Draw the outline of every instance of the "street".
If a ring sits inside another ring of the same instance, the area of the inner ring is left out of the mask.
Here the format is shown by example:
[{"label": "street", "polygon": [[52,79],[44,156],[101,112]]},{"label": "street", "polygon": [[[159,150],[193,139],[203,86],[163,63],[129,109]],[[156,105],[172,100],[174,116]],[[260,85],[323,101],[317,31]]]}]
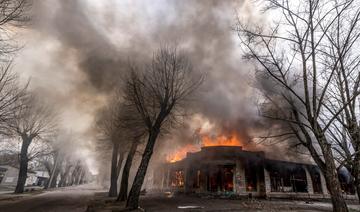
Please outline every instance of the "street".
[{"label": "street", "polygon": [[6,200],[0,201],[0,211],[3,212],[64,212],[68,211],[75,212],[81,212],[86,210],[88,201],[92,198],[94,194],[99,188],[93,185],[81,185],[83,186],[72,187],[51,191],[47,191],[38,195],[30,196],[25,197],[18,200],[12,201]]},{"label": "street", "polygon": [[[191,194],[187,195],[181,194],[176,194],[169,192],[163,193],[148,193],[141,196],[139,206],[143,209],[135,211],[158,212],[183,212],[187,211],[210,212],[218,212],[235,211],[239,212],[243,211],[250,212],[286,212],[290,211],[299,212],[332,212],[332,207],[331,202],[326,200],[322,201],[279,199],[260,199],[255,198],[251,199],[245,198],[215,198],[205,194]],[[89,205],[92,211],[98,212],[109,211],[120,211],[125,209],[125,202],[114,202],[115,199],[107,196],[107,192],[100,192],[95,195],[94,200]],[[360,205],[355,201],[349,201],[348,204],[349,211],[360,212]]]}]

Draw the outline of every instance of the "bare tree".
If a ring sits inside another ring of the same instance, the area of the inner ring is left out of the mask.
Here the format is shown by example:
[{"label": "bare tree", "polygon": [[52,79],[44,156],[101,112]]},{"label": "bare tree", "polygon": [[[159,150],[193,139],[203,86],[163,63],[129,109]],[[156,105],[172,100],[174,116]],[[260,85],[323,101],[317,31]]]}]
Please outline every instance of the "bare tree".
[{"label": "bare tree", "polygon": [[[24,95],[27,85],[21,88],[18,81],[18,76],[11,72],[11,63],[8,58],[10,58],[11,54],[18,49],[12,40],[12,36],[11,29],[15,26],[23,26],[23,24],[29,20],[29,19],[26,13],[28,11],[30,4],[28,0],[1,0],[0,3],[0,62],[2,63],[0,73],[0,134],[9,136],[9,132],[7,128],[7,123],[13,118],[12,113],[13,111],[17,110],[20,105],[15,103]],[[4,60],[6,62],[4,65]]]},{"label": "bare tree", "polygon": [[126,149],[127,149],[122,136],[121,125],[121,121],[119,116],[120,108],[119,110],[120,103],[117,95],[114,95],[112,100],[100,113],[96,124],[99,131],[103,136],[102,136],[101,140],[107,142],[105,141],[110,141],[111,145],[112,154],[111,165],[111,172],[110,181],[109,196],[113,197],[117,196],[117,187],[118,187],[117,183],[121,168],[121,167]]},{"label": "bare tree", "polygon": [[143,142],[143,138],[147,133],[146,129],[143,124],[139,123],[139,119],[133,116],[137,116],[139,114],[135,111],[130,110],[135,108],[122,107],[123,109],[121,114],[122,126],[123,131],[126,138],[130,144],[130,147],[128,151],[122,174],[121,182],[120,187],[120,191],[118,196],[117,201],[123,201],[127,200],[128,191],[129,183],[129,176],[133,161],[134,157],[139,145]]},{"label": "bare tree", "polygon": [[[51,154],[46,157],[42,157],[41,162],[40,160],[42,167],[43,165],[49,175],[50,176],[51,176],[55,169],[54,168],[54,158],[56,157],[56,153],[54,150]],[[44,186],[45,190],[46,189],[50,187],[51,187],[51,179],[47,180]]]},{"label": "bare tree", "polygon": [[67,185],[78,185],[82,183],[80,182],[84,182],[85,178],[85,177],[87,173],[88,168],[87,167],[82,160],[77,160],[75,165],[73,167],[72,172],[69,178],[69,184]]},{"label": "bare tree", "polygon": [[329,91],[326,99],[330,113],[333,114],[342,109],[341,113],[336,119],[334,130],[329,132],[342,151],[336,151],[341,155],[344,160],[339,162],[348,169],[354,178],[355,183],[358,195],[360,198],[360,108],[360,57],[358,53],[358,49],[360,45],[360,3],[349,6],[351,7],[346,13],[342,13],[339,9],[335,9],[337,14],[336,20],[336,24],[331,27],[325,34],[326,38],[331,44],[326,51],[327,57],[326,61],[329,67],[334,67],[334,73],[328,73],[335,75],[333,80],[329,86]]},{"label": "bare tree", "polygon": [[60,174],[63,161],[63,155],[58,151],[60,150],[54,150],[53,153],[53,162],[50,164],[49,165],[50,169],[48,170],[49,176],[49,180],[45,187],[45,189],[50,188],[55,188],[57,184],[57,180],[59,175]]},{"label": "bare tree", "polygon": [[124,99],[126,106],[134,108],[143,125],[147,130],[148,136],[145,149],[143,153],[141,162],[132,185],[127,202],[127,207],[131,209],[138,208],[139,196],[149,162],[153,153],[153,149],[159,134],[167,128],[171,128],[176,121],[183,115],[182,111],[183,105],[189,97],[198,87],[202,83],[203,79],[201,75],[196,75],[193,70],[187,57],[183,53],[179,53],[176,49],[166,48],[162,48],[155,54],[151,63],[146,64],[141,73],[137,67],[131,66],[130,74],[126,81],[124,92],[125,92]]},{"label": "bare tree", "polygon": [[10,136],[11,134],[8,129],[8,123],[14,118],[13,111],[17,111],[21,106],[19,103],[19,99],[25,95],[26,86],[23,88],[20,87],[19,80],[17,75],[11,72],[11,64],[1,67],[0,74],[0,135]]},{"label": "bare tree", "polygon": [[[359,179],[358,170],[356,167],[359,159],[356,155],[358,151],[356,146],[353,145],[358,145],[351,137],[349,133],[349,129],[337,121],[333,125],[329,130],[329,139],[331,139],[334,144],[333,148],[334,150],[334,155],[335,159],[338,163],[338,170],[344,167],[348,170],[352,177],[349,183],[354,185],[358,194],[359,194]],[[346,122],[342,112],[342,123]]]},{"label": "bare tree", "polygon": [[22,26],[24,22],[25,22],[29,21],[29,17],[27,13],[28,9],[29,11],[30,1],[28,0],[1,0],[0,3],[0,22],[1,30],[4,31],[6,30],[4,26],[8,25],[15,26]]},{"label": "bare tree", "polygon": [[130,148],[127,154],[126,160],[124,166],[121,179],[120,188],[119,194],[117,198],[117,201],[126,201],[127,199],[129,183],[129,178],[130,172],[135,154],[138,146],[140,142],[138,138],[133,138]]},{"label": "bare tree", "polygon": [[27,176],[28,162],[31,159],[28,154],[30,145],[32,144],[34,140],[46,140],[46,137],[53,133],[56,129],[56,116],[53,110],[47,105],[43,103],[38,98],[30,94],[18,100],[20,101],[16,104],[20,104],[19,109],[12,112],[13,118],[8,123],[8,128],[12,133],[20,138],[22,142],[21,146],[20,157],[20,167],[18,180],[16,188],[14,193],[21,193],[24,191],[24,187]]},{"label": "bare tree", "polygon": [[61,168],[60,172],[60,176],[59,187],[63,187],[67,186],[67,181],[70,171],[73,166],[73,163],[69,160],[71,159],[67,158],[64,161],[63,166]]},{"label": "bare tree", "polygon": [[30,8],[30,0],[0,0],[0,53],[1,59],[5,59],[14,52],[19,49],[15,42],[13,41],[12,36],[13,35],[12,30],[13,27],[20,27],[24,25],[30,19],[27,13]]},{"label": "bare tree", "polygon": [[272,0],[265,0],[265,11],[270,12],[276,10],[281,17],[274,25],[267,28],[254,24],[250,27],[239,20],[237,31],[248,60],[255,62],[258,75],[267,80],[262,80],[264,101],[272,106],[278,112],[263,114],[268,118],[282,122],[289,131],[270,136],[280,138],[291,134],[306,148],[325,176],[327,186],[332,198],[333,211],[347,211],[346,204],[342,196],[333,150],[334,144],[329,136],[329,131],[344,109],[360,93],[356,92],[350,97],[345,99],[340,107],[332,107],[329,101],[331,83],[335,80],[341,61],[340,57],[349,50],[356,47],[351,44],[353,39],[357,39],[360,34],[345,30],[343,38],[350,37],[351,41],[344,39],[340,42],[347,42],[344,48],[337,49],[337,59],[330,55],[334,47],[330,33],[342,24],[340,20],[351,20],[348,22],[358,22],[359,2],[352,0],[337,1],[333,0],[322,1],[314,0],[296,2]]},{"label": "bare tree", "polygon": [[67,185],[73,186],[71,185],[75,185],[77,184],[78,176],[80,175],[82,168],[82,164],[81,160],[77,160],[73,167],[73,170],[72,168],[71,174],[69,178],[69,184]]}]

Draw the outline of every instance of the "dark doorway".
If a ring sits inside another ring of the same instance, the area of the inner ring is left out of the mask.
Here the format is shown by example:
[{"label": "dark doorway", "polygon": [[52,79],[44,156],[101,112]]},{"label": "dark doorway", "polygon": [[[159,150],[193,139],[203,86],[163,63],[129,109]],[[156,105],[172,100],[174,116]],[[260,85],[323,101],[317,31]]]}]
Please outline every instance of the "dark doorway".
[{"label": "dark doorway", "polygon": [[209,171],[208,180],[209,184],[208,185],[208,191],[214,192],[223,191],[221,192],[226,192],[233,191],[234,184],[233,183],[234,169],[234,165],[216,165],[218,166],[213,166],[209,167]]},{"label": "dark doorway", "polygon": [[248,192],[255,192],[257,191],[258,177],[258,165],[253,163],[251,163],[247,162],[245,168],[245,172],[246,190]]},{"label": "dark doorway", "polygon": [[233,191],[234,183],[233,185],[234,173],[233,175],[234,171],[234,166],[224,166],[223,169],[224,182],[223,180],[224,188],[224,190],[227,191]]}]

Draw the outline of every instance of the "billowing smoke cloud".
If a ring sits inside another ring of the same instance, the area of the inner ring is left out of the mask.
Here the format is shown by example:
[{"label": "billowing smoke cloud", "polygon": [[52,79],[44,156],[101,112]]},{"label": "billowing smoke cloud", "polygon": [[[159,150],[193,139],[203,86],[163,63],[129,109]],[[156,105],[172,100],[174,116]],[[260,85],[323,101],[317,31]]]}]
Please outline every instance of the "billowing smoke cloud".
[{"label": "billowing smoke cloud", "polygon": [[125,71],[125,64],[129,61],[139,61],[149,59],[154,51],[164,44],[178,45],[188,53],[195,69],[204,73],[206,80],[190,109],[193,115],[185,123],[184,129],[174,132],[173,136],[167,136],[159,145],[159,149],[165,150],[176,143],[180,145],[192,141],[194,130],[211,125],[211,130],[223,133],[234,132],[238,133],[244,141],[250,140],[251,132],[258,127],[257,112],[252,87],[253,71],[241,58],[241,53],[236,35],[232,30],[235,23],[236,11],[246,4],[241,0],[233,0],[219,1],[215,0],[203,1],[182,0],[134,1],[61,0],[34,1],[33,10],[34,18],[31,27],[25,34],[26,46],[18,58],[16,69],[23,73],[24,78],[31,76],[33,89],[37,90],[62,110],[64,128],[68,128],[82,135],[83,140],[87,141],[93,139],[91,127],[95,113],[105,102],[106,97]]}]

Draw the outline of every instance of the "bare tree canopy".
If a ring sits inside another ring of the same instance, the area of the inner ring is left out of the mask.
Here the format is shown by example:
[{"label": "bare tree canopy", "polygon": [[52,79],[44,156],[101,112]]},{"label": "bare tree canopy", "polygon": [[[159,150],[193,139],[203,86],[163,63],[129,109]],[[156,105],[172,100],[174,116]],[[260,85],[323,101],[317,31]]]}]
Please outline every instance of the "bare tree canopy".
[{"label": "bare tree canopy", "polygon": [[5,57],[17,50],[18,48],[12,37],[13,33],[13,27],[20,27],[30,20],[29,19],[28,13],[30,5],[30,0],[1,0],[0,3],[0,56]]},{"label": "bare tree canopy", "polygon": [[55,133],[58,119],[56,114],[54,110],[49,105],[44,102],[37,96],[33,94],[28,94],[17,101],[18,109],[13,111],[12,110],[13,119],[9,122],[8,126],[11,131],[15,134],[19,136],[27,136],[33,138],[45,139],[46,137],[51,135]]},{"label": "bare tree canopy", "polygon": [[125,155],[127,155],[122,173],[120,190],[118,198],[125,201],[127,197],[128,183],[130,170],[135,153],[137,148],[140,143],[141,139],[146,133],[147,129],[143,126],[138,114],[132,107],[126,106],[123,101],[123,94],[121,89],[116,88],[113,93],[109,98],[109,103],[103,108],[102,108],[98,114],[96,122],[97,131],[99,132],[101,137],[99,142],[102,143],[101,149],[108,151],[108,149],[112,149],[112,153],[111,166],[109,196],[117,196],[117,182],[120,175],[120,171]]},{"label": "bare tree canopy", "polygon": [[8,128],[11,132],[22,140],[21,146],[20,161],[20,169],[19,173],[18,182],[15,191],[17,193],[22,193],[24,189],[24,185],[26,180],[28,165],[29,158],[28,153],[29,147],[32,143],[34,139],[39,140],[44,140],[55,132],[57,125],[57,118],[55,113],[52,108],[39,99],[36,95],[29,94],[17,100],[16,104],[18,104],[18,109],[12,112],[12,117],[8,124]]},{"label": "bare tree canopy", "polygon": [[1,0],[0,3],[0,25],[7,25],[5,24],[13,25],[17,26],[19,23],[30,20],[29,19],[27,15],[27,10],[29,6],[30,2],[29,0]]},{"label": "bare tree canopy", "polygon": [[[98,115],[97,119],[96,124],[98,131],[102,136],[101,140],[106,146],[110,146],[110,149],[112,149],[111,168],[110,186],[109,191],[109,196],[113,197],[117,196],[117,184],[120,171],[125,153],[129,144],[126,139],[123,130],[123,126],[120,113],[121,113],[121,96],[114,94],[111,99],[109,105],[102,109]],[[108,140],[110,144],[105,144]]]},{"label": "bare tree canopy", "polygon": [[8,124],[14,121],[14,112],[20,109],[20,105],[18,101],[24,96],[26,87],[25,85],[24,88],[20,88],[18,76],[11,72],[11,64],[1,67],[0,74],[0,134],[10,136],[11,134],[9,131]]},{"label": "bare tree canopy", "polygon": [[180,53],[176,48],[165,47],[156,52],[153,57],[152,62],[144,65],[143,70],[135,66],[130,66],[130,74],[125,84],[124,94],[124,101],[126,106],[134,109],[138,115],[137,117],[141,120],[143,126],[146,127],[148,134],[148,140],[143,154],[142,159],[135,178],[127,202],[128,208],[137,208],[139,199],[140,192],[151,156],[158,136],[161,132],[174,126],[174,124],[180,120],[184,114],[183,109],[184,105],[192,94],[201,84],[203,80],[202,75],[193,71],[191,64],[187,57],[184,53]]},{"label": "bare tree canopy", "polygon": [[359,25],[360,17],[360,9],[355,7],[360,5],[358,4],[348,6],[351,8],[344,13],[337,9],[336,24],[331,27],[326,34],[326,39],[332,44],[327,47],[327,61],[324,60],[328,67],[328,74],[334,76],[329,85],[328,92],[324,101],[330,114],[335,114],[339,111],[341,111],[336,117],[333,125],[329,128],[328,133],[332,139],[334,144],[334,149],[336,153],[338,163],[340,164],[339,169],[344,165],[354,178],[354,183],[357,189],[358,197],[360,194],[360,106],[360,59],[358,50],[360,42],[360,29]]}]

